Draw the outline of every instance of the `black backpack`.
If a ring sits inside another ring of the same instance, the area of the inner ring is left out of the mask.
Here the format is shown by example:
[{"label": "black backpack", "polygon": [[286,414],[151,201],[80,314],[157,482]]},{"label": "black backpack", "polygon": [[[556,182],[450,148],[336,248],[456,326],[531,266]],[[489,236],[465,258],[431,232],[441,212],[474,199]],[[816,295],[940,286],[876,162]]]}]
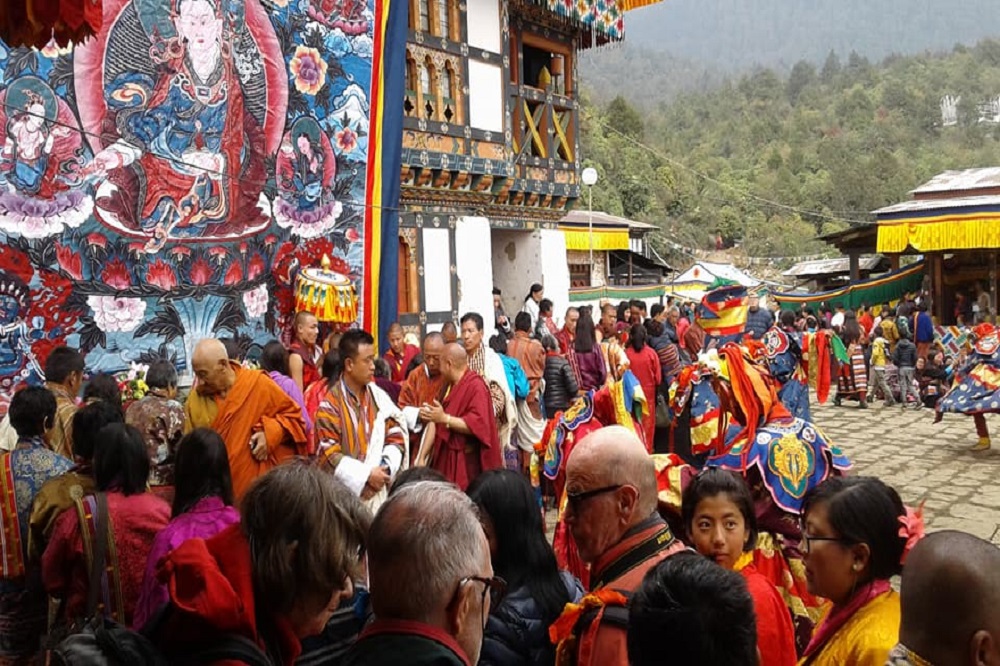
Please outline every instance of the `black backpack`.
[{"label": "black backpack", "polygon": [[242,636],[231,634],[223,636],[212,645],[169,658],[154,646],[150,639],[142,633],[133,631],[108,619],[98,618],[76,633],[70,635],[46,654],[45,664],[53,666],[137,666],[206,665],[225,660],[241,662],[250,666],[275,666],[258,644]]}]

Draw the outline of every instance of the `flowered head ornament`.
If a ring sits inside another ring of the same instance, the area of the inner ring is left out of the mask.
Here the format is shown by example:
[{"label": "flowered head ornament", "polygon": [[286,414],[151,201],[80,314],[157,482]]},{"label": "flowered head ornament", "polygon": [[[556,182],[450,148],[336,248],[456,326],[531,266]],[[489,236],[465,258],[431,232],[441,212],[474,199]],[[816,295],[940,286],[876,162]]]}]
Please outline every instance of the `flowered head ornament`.
[{"label": "flowered head ornament", "polygon": [[913,548],[925,535],[925,525],[923,515],[924,502],[921,502],[919,506],[915,509],[908,506],[905,507],[905,515],[898,517],[901,524],[898,535],[906,540],[901,560],[901,564],[905,564],[908,554]]}]

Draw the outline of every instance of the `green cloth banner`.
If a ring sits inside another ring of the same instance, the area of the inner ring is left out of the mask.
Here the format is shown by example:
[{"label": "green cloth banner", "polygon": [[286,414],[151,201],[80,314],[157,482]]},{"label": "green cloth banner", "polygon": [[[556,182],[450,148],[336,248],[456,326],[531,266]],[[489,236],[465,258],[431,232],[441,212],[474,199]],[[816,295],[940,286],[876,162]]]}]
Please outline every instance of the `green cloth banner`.
[{"label": "green cloth banner", "polygon": [[804,303],[807,307],[816,306],[824,303],[832,307],[842,303],[847,310],[856,310],[863,304],[873,305],[898,301],[904,294],[918,291],[924,278],[925,262],[921,261],[878,277],[856,283],[837,289],[823,292],[800,294],[771,292],[770,296],[778,302],[782,310],[798,310]]},{"label": "green cloth banner", "polygon": [[569,294],[569,302],[583,302],[603,299],[614,301],[660,297],[665,296],[665,289],[663,285],[648,285],[639,287],[617,286],[610,286],[572,289]]}]

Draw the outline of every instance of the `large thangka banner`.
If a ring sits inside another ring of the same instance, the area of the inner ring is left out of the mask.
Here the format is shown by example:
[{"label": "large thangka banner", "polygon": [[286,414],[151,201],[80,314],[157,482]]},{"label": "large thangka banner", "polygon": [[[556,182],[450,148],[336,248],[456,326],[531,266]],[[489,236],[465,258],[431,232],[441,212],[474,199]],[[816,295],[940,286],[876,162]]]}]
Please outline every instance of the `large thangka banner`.
[{"label": "large thangka banner", "polygon": [[377,286],[370,281],[395,261],[395,207],[398,194],[403,52],[394,45],[405,43],[406,7],[400,0],[181,0],[104,0],[103,32],[77,48],[0,48],[0,395],[8,396],[19,381],[40,381],[48,351],[65,343],[87,351],[88,369],[113,371],[164,356],[186,370],[194,342],[208,336],[232,336],[247,348],[285,331],[293,305],[293,282],[296,270],[329,255],[335,268],[357,281],[365,325],[378,327]]}]

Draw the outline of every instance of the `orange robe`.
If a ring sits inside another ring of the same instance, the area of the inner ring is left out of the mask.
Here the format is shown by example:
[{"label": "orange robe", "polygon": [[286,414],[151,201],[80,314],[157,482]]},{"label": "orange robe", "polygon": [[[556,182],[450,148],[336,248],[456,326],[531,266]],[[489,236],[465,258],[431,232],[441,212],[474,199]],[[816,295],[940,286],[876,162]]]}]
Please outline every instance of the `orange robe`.
[{"label": "orange robe", "polygon": [[435,400],[442,401],[446,383],[444,377],[440,373],[435,377],[430,377],[425,365],[421,364],[411,372],[403,384],[398,403],[399,408],[410,407],[419,407],[425,403],[430,404]]},{"label": "orange robe", "polygon": [[[308,440],[301,407],[262,371],[244,369],[238,364],[230,362],[237,378],[224,399],[213,396],[204,396],[193,390],[185,403],[185,433],[199,427],[211,427],[221,435],[227,448],[235,497],[241,498],[251,483],[259,476],[292,457],[306,454]],[[256,431],[264,431],[267,440],[269,455],[263,462],[255,460],[250,449],[249,441]]]}]

